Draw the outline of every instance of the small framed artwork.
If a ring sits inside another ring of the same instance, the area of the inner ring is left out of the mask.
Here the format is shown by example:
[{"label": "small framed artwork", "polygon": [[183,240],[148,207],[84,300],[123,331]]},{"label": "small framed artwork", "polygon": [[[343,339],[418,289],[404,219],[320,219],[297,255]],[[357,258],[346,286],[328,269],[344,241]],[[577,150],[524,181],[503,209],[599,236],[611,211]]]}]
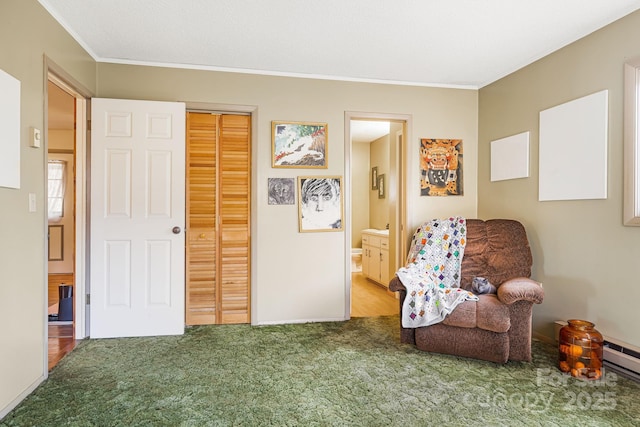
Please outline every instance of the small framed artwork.
[{"label": "small framed artwork", "polygon": [[385,176],[386,175],[382,174],[378,176],[378,198],[381,199],[385,198]]},{"label": "small framed artwork", "polygon": [[268,178],[268,205],[293,205],[295,202],[295,178]]},{"label": "small framed artwork", "polygon": [[327,156],[328,126],[326,123],[310,122],[294,122],[272,121],[272,166],[275,168],[279,167],[286,168],[328,168]]},{"label": "small framed artwork", "polygon": [[63,225],[49,225],[48,228],[49,235],[48,248],[48,261],[63,261],[64,247],[64,242],[63,235],[64,229]]},{"label": "small framed artwork", "polygon": [[343,231],[342,177],[338,176],[304,176],[298,177],[299,211],[299,232]]},{"label": "small framed artwork", "polygon": [[373,167],[371,171],[371,181],[372,185],[371,189],[374,190],[378,189],[378,169],[377,167]]}]

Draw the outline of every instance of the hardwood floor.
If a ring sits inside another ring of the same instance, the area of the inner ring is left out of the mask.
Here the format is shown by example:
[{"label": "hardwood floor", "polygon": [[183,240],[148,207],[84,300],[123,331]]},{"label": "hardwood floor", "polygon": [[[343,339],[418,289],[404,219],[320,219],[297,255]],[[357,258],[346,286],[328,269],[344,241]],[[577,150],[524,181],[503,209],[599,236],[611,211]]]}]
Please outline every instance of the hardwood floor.
[{"label": "hardwood floor", "polygon": [[[68,324],[63,324],[56,322],[50,322],[48,325],[48,370],[50,371],[63,357],[74,349],[77,343],[74,337],[74,327],[72,323]],[[57,314],[58,310],[59,294],[58,289],[61,284],[73,285],[74,281],[74,274],[48,274],[48,298],[49,314]]]},{"label": "hardwood floor", "polygon": [[351,287],[352,291],[351,306],[351,317],[368,317],[388,315],[394,315],[399,313],[399,301],[396,299],[395,294],[384,287],[364,277],[361,272],[352,272],[352,282]]},{"label": "hardwood floor", "polygon": [[66,324],[50,323],[48,326],[48,332],[49,336],[48,341],[48,368],[49,372],[54,366],[56,366],[63,357],[74,349],[77,344],[77,341],[74,337],[74,329],[73,324]]}]

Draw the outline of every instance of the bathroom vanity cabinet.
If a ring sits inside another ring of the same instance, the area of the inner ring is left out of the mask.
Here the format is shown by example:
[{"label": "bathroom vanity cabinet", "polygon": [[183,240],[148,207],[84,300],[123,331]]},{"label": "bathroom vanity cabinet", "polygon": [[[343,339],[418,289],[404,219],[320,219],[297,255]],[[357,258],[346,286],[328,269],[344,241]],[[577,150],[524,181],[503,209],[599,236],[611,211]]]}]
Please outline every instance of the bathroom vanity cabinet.
[{"label": "bathroom vanity cabinet", "polygon": [[387,287],[389,283],[389,235],[388,230],[367,229],[362,231],[362,272],[364,276]]}]

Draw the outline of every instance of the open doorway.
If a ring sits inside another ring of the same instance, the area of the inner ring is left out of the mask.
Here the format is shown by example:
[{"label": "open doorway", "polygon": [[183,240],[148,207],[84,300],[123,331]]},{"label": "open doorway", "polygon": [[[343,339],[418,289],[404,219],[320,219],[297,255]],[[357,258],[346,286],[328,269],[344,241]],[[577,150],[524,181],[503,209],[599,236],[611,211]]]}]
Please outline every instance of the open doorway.
[{"label": "open doorway", "polygon": [[47,252],[48,278],[48,289],[47,298],[48,302],[49,370],[67,353],[73,348],[75,340],[74,333],[74,315],[73,310],[75,274],[75,151],[75,98],[49,79],[47,106],[48,113],[47,128],[48,141],[47,148],[47,194],[48,248]]},{"label": "open doorway", "polygon": [[351,218],[347,238],[350,244],[348,250],[350,258],[348,266],[350,289],[350,317],[366,317],[397,314],[399,309],[395,294],[388,290],[388,283],[399,265],[398,260],[404,257],[404,195],[403,184],[404,154],[403,137],[406,133],[407,119],[394,116],[369,115],[350,115],[347,122],[349,126],[348,136],[350,196],[349,201]]},{"label": "open doorway", "polygon": [[84,338],[84,300],[81,296],[84,289],[85,207],[85,172],[86,98],[49,68],[46,84],[45,145],[46,152],[45,173],[47,196],[47,249],[46,253],[47,277],[47,369],[51,369],[68,353],[75,347],[78,339]]}]

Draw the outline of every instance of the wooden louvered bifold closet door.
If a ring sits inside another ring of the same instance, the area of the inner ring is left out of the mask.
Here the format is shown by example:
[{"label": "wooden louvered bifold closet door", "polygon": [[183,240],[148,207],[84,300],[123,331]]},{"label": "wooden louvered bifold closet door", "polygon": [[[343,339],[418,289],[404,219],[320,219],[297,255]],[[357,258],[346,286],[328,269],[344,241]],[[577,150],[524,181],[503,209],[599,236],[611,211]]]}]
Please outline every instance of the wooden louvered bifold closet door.
[{"label": "wooden louvered bifold closet door", "polygon": [[238,323],[248,323],[250,319],[250,270],[250,116],[245,116],[188,112],[187,117],[187,179],[186,325]]}]

